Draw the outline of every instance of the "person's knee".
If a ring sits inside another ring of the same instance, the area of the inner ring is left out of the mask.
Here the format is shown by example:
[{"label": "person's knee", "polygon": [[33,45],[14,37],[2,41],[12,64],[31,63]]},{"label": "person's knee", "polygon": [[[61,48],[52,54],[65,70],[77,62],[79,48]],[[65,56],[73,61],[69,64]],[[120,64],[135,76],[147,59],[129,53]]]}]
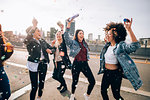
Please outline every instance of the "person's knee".
[{"label": "person's knee", "polygon": [[102,86],[101,87],[101,93],[102,95],[107,94],[107,88],[106,88]]},{"label": "person's knee", "polygon": [[32,91],[37,91],[38,87],[39,86],[32,86]]},{"label": "person's knee", "polygon": [[89,81],[90,85],[94,86],[96,82],[94,78],[93,79]]}]

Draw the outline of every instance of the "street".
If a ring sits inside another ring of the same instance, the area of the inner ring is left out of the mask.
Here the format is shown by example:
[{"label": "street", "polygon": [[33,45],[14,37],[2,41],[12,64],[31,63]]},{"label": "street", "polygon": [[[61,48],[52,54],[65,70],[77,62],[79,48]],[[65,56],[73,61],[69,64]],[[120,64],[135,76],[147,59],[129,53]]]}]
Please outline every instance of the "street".
[{"label": "street", "polygon": [[[21,65],[26,66],[27,59],[28,55],[27,51],[22,49],[16,49],[14,52],[14,53],[10,59],[6,61],[8,62],[6,65],[5,69],[8,75],[10,82],[12,93],[20,89],[29,84],[30,84],[30,80],[29,78],[28,71],[26,68],[16,67],[13,64],[18,64],[19,67]],[[140,93],[142,98],[142,95],[145,99],[143,100],[148,100],[148,97],[150,100],[150,96],[146,94],[146,93],[150,94],[150,74],[149,76],[150,65],[148,64],[137,63],[139,62],[144,62],[144,60],[137,60],[136,58],[136,64],[140,74],[141,78],[143,82],[143,86],[138,90],[143,91],[143,93]],[[102,76],[103,75],[97,75],[97,73],[99,69],[99,60],[97,56],[93,55],[91,55],[90,58],[91,58],[89,61],[89,65],[92,71],[97,82],[101,82]],[[132,92],[130,93],[126,93],[129,92],[126,88],[128,89],[128,88],[133,90],[133,88],[129,81],[125,79],[123,79],[122,83],[122,87],[121,87],[123,91],[120,91],[126,96],[130,95],[131,97]],[[96,95],[101,98],[100,89],[99,83],[99,85],[95,85],[96,89],[95,87],[94,89],[99,92],[95,94],[94,94],[95,92],[94,91],[91,95],[93,94]],[[52,58],[53,60],[53,55],[50,55],[50,66],[48,70],[50,72],[54,71],[53,70],[53,65]],[[49,82],[49,87],[52,81],[53,84],[55,81],[58,85],[58,82],[57,82],[51,78],[46,81],[46,86],[48,86],[47,82],[48,84]],[[67,78],[67,80],[66,78],[68,85],[70,91],[71,84],[71,80]],[[71,76],[71,71],[67,69],[65,75]],[[86,79],[84,75],[81,73],[80,75],[81,79]],[[86,91],[87,83],[85,87],[84,88],[83,86],[85,92]],[[53,87],[55,90],[57,92],[56,87]],[[54,95],[54,99],[51,100],[56,100],[55,96]],[[133,94],[137,95],[135,90],[135,93]],[[21,98],[17,100],[23,100]],[[73,60],[71,57],[71,61]],[[83,83],[80,87],[83,85],[84,86]],[[122,96],[125,98],[128,98],[126,97]],[[90,100],[94,100],[94,98]],[[79,84],[81,84],[80,81]],[[22,96],[25,97],[25,96],[26,95]],[[60,97],[59,100],[61,100]],[[111,93],[109,94],[112,95]],[[10,64],[11,62],[12,64]],[[69,80],[69,84],[68,82]],[[111,91],[111,89],[109,90]],[[46,89],[45,91],[47,91]],[[29,94],[28,92],[27,94]],[[64,100],[66,100],[65,98]],[[137,100],[136,98],[135,100]],[[29,98],[29,95],[28,96]]]}]

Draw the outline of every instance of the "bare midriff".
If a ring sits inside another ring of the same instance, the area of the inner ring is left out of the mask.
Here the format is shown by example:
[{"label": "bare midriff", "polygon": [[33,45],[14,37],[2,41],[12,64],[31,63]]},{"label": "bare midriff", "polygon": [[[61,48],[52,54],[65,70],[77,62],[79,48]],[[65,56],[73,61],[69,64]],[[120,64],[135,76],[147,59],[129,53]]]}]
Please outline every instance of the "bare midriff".
[{"label": "bare midriff", "polygon": [[118,69],[118,68],[117,64],[109,64],[105,63],[105,68],[110,70],[114,70]]}]

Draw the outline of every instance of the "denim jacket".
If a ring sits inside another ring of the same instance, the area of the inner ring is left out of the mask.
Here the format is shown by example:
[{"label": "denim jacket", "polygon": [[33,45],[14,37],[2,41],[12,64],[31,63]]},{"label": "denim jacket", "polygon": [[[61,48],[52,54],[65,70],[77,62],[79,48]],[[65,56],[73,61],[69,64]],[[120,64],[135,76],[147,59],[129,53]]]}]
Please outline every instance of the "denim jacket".
[{"label": "denim jacket", "polygon": [[[124,41],[120,42],[118,45],[117,43],[113,51],[123,71],[123,76],[128,79],[134,88],[136,90],[137,90],[141,87],[143,83],[139,75],[138,69],[137,68],[134,62],[129,56],[128,54],[129,54],[136,51],[140,46],[139,42],[134,42],[130,44],[127,44]],[[106,44],[103,48],[100,55],[100,68],[98,74],[104,73],[105,69],[105,58],[104,56],[107,50],[107,49],[110,45],[110,43],[106,43]]]},{"label": "denim jacket", "polygon": [[[72,40],[69,36],[69,30],[71,30],[67,28],[64,34],[64,38],[67,46],[70,48],[70,52],[69,56],[73,57],[74,59],[75,57],[78,53],[79,53],[81,48],[80,47],[79,43],[75,40]],[[88,47],[84,41],[83,44],[87,50],[87,59],[89,59],[89,55],[88,50],[89,52]]]}]

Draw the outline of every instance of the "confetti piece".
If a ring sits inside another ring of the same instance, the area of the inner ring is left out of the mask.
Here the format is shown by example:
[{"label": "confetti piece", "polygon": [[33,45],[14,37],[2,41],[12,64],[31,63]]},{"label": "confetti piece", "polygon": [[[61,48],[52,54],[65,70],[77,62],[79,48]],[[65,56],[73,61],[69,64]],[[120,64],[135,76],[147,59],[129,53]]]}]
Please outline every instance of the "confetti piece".
[{"label": "confetti piece", "polygon": [[5,59],[5,55],[1,57],[1,60],[4,60]]},{"label": "confetti piece", "polygon": [[9,67],[7,64],[6,67]]},{"label": "confetti piece", "polygon": [[68,96],[70,95],[66,94],[67,97],[70,97]]},{"label": "confetti piece", "polygon": [[3,74],[5,74],[4,70],[2,73]]}]

